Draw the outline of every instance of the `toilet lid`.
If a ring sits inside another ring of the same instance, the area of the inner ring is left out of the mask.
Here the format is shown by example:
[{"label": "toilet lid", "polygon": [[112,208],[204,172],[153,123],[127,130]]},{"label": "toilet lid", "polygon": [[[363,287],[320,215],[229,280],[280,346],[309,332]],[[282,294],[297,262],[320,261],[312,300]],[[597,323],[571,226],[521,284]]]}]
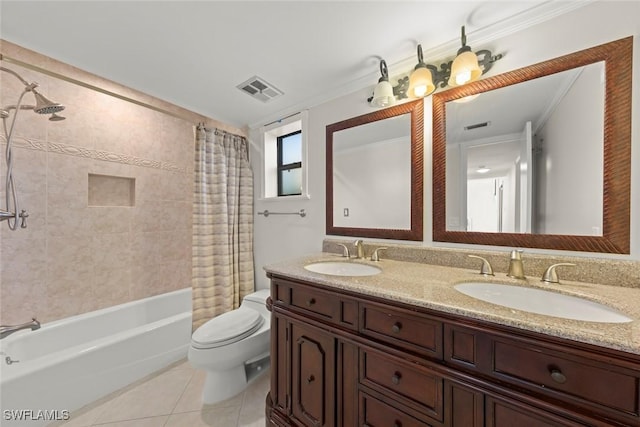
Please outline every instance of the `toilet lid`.
[{"label": "toilet lid", "polygon": [[239,307],[241,308],[220,315],[210,320],[198,328],[192,335],[192,345],[196,348],[204,349],[218,347],[236,342],[252,334],[263,325],[264,319],[257,311],[251,309]]}]

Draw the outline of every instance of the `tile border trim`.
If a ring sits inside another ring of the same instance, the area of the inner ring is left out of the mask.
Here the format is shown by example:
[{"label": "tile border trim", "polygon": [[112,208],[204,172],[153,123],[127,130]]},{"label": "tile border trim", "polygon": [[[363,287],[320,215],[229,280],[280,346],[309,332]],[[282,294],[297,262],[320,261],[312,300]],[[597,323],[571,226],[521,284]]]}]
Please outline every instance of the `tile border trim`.
[{"label": "tile border trim", "polygon": [[[55,142],[48,142],[33,138],[29,138],[20,136],[15,136],[13,142],[15,148],[19,148],[32,150],[49,152],[97,160],[162,170],[177,173],[186,174],[191,172],[192,168],[181,167],[174,163],[142,158],[125,154],[111,152]],[[0,134],[0,144],[6,145],[6,138]]]}]

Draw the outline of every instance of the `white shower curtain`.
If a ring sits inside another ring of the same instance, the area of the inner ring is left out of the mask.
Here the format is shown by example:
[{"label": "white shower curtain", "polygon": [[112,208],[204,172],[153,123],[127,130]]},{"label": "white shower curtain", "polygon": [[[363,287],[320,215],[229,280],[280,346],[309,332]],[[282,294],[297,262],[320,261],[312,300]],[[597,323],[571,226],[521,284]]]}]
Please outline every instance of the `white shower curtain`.
[{"label": "white shower curtain", "polygon": [[238,307],[243,297],[254,290],[253,237],[253,177],[248,158],[248,146],[246,138],[215,129],[209,129],[199,126],[196,133],[195,162],[194,179],[192,280],[193,296],[193,330],[213,317]]}]

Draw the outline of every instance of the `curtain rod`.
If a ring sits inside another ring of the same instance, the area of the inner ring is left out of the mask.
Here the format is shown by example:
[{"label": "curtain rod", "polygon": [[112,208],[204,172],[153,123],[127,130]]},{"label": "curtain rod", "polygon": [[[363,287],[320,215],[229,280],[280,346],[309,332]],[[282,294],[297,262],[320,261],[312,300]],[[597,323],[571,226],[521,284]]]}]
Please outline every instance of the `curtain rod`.
[{"label": "curtain rod", "polygon": [[295,112],[279,119],[275,120],[264,125],[265,127],[282,121],[294,116],[300,114],[300,112]]}]

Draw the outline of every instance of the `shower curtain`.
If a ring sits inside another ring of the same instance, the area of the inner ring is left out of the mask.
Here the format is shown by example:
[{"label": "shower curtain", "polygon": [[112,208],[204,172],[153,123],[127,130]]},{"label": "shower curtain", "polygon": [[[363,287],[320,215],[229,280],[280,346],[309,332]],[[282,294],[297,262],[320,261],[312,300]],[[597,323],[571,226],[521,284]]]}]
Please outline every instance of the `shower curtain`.
[{"label": "shower curtain", "polygon": [[193,291],[193,316],[192,325],[194,330],[213,317],[238,307],[243,297],[254,290],[253,237],[253,177],[248,158],[248,146],[246,138],[215,129],[207,129],[200,125],[196,130],[195,153],[193,221],[192,285]]}]

